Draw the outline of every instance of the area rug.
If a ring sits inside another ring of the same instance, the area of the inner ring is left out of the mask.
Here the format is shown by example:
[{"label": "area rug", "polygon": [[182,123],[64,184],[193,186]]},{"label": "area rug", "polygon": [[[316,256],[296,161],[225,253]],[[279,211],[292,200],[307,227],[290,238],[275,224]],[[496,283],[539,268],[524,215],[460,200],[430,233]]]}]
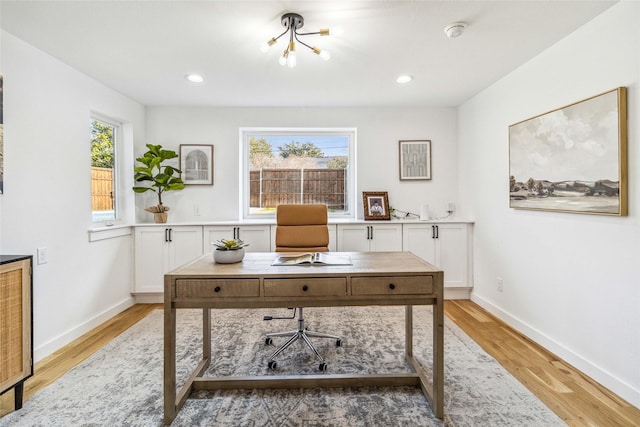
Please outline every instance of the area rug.
[{"label": "area rug", "polygon": [[[305,426],[562,426],[563,422],[474,342],[449,319],[445,318],[445,417],[442,421],[435,418],[421,390],[413,387],[268,390],[237,390],[193,393],[171,426],[242,426],[246,427]],[[64,376],[26,401],[23,408],[0,419],[0,426],[161,426],[163,422],[163,311],[156,310]],[[332,340],[315,339],[318,349],[326,358],[331,373],[378,373],[410,371],[403,359],[404,345],[404,307],[341,307],[337,308],[311,308],[305,311],[308,328],[343,336],[343,346],[337,348]],[[294,320],[262,321],[264,314],[286,315],[287,309],[279,310],[214,310],[212,317],[213,346],[215,353],[209,375],[289,374],[296,373],[318,374],[318,363],[302,345],[294,345],[278,358],[278,366],[274,372],[267,367],[268,358],[276,347],[264,345],[264,333],[295,328]],[[201,356],[201,310],[178,310],[177,334],[178,384],[182,384]],[[414,354],[430,374],[431,336],[431,307],[414,307]],[[274,340],[278,346],[284,338]]]}]

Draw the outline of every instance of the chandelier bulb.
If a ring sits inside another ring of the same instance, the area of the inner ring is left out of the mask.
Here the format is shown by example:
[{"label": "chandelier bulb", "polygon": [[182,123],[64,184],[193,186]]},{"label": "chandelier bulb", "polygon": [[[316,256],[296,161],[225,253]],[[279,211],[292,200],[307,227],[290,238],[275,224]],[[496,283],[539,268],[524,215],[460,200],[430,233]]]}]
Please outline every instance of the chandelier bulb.
[{"label": "chandelier bulb", "polygon": [[297,64],[297,60],[296,56],[295,51],[290,51],[286,59],[286,63],[289,68],[294,68]]},{"label": "chandelier bulb", "polygon": [[325,61],[330,59],[330,57],[331,57],[329,52],[325,50],[324,50],[320,52],[319,56]]},{"label": "chandelier bulb", "polygon": [[279,59],[279,64],[283,66],[287,64],[288,50],[289,49],[285,49],[282,55]]}]

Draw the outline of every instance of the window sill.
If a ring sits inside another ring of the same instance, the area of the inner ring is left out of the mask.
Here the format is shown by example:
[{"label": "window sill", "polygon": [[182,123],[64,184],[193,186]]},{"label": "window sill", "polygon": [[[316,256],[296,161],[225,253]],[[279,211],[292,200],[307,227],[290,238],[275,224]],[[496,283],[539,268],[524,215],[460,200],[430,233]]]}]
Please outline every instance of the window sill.
[{"label": "window sill", "polygon": [[108,226],[97,228],[93,228],[88,230],[88,236],[89,242],[93,242],[103,240],[125,236],[132,235],[132,227],[129,225],[118,225],[116,226]]}]

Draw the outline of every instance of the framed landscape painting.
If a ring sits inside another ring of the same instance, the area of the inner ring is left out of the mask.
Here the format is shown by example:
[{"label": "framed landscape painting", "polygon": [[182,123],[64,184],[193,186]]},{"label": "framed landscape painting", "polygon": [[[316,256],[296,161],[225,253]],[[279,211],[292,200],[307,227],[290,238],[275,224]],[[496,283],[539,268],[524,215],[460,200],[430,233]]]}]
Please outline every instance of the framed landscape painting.
[{"label": "framed landscape painting", "polygon": [[622,216],[627,215],[627,129],[626,88],[621,87],[509,126],[510,208],[524,209]]}]

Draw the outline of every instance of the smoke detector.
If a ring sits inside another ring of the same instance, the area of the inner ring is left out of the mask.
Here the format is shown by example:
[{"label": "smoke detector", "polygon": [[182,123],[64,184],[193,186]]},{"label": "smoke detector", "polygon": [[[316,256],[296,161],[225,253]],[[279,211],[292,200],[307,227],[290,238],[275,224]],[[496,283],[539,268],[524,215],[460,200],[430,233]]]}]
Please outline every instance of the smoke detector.
[{"label": "smoke detector", "polygon": [[458,37],[463,34],[464,31],[467,25],[466,23],[462,22],[457,22],[449,24],[445,27],[444,31],[448,38],[454,38]]}]

